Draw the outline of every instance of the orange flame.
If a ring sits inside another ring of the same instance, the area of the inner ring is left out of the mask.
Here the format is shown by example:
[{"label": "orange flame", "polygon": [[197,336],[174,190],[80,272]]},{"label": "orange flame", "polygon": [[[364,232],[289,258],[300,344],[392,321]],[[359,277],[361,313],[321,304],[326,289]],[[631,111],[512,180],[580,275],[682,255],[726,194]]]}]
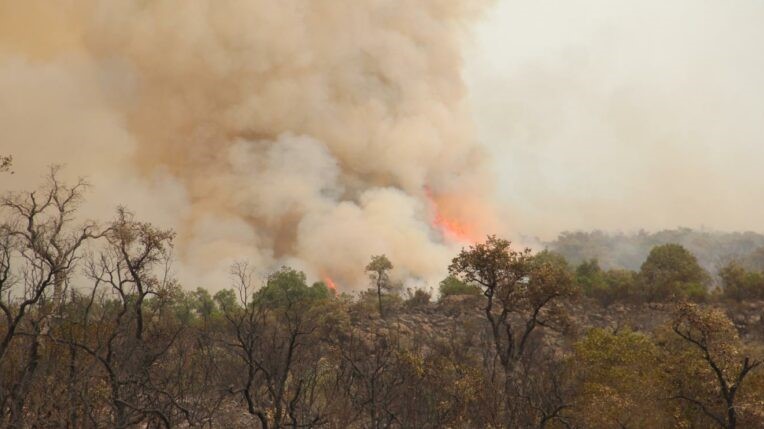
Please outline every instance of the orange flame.
[{"label": "orange flame", "polygon": [[327,275],[324,275],[323,278],[324,283],[329,287],[329,289],[335,292],[337,291],[337,287],[335,283],[332,279],[332,278]]},{"label": "orange flame", "polygon": [[447,218],[441,213],[436,212],[435,216],[432,222],[434,226],[438,229],[446,236],[457,241],[468,242],[473,242],[471,235],[468,231],[467,227],[457,220]]},{"label": "orange flame", "polygon": [[434,196],[431,190],[427,187],[424,188],[425,194],[433,214],[433,217],[431,222],[433,227],[439,231],[446,239],[466,243],[475,243],[477,241],[475,231],[471,226],[459,219],[449,216],[443,208],[448,205],[444,199]]}]

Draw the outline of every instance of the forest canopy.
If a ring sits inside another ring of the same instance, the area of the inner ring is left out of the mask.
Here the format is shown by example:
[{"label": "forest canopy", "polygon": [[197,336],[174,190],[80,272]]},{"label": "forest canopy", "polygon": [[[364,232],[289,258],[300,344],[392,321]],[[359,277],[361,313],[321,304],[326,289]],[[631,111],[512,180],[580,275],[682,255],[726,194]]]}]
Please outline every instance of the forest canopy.
[{"label": "forest canopy", "polygon": [[173,231],[140,220],[126,208],[119,208],[109,222],[83,221],[77,212],[86,195],[85,182],[64,183],[55,168],[37,191],[5,195],[0,202],[0,423],[3,427],[78,427],[443,428],[651,428],[655,427],[748,428],[764,426],[764,320],[764,274],[734,262],[720,270],[721,286],[715,285],[692,251],[677,243],[653,246],[637,270],[608,268],[592,258],[575,265],[562,253],[516,248],[510,241],[491,235],[455,254],[436,297],[426,289],[407,290],[390,280],[396,264],[384,255],[369,255],[367,290],[355,295],[337,291],[321,280],[310,285],[304,272],[285,266],[260,279],[247,261],[232,265],[230,282],[213,294],[203,287],[190,289],[173,278]]}]

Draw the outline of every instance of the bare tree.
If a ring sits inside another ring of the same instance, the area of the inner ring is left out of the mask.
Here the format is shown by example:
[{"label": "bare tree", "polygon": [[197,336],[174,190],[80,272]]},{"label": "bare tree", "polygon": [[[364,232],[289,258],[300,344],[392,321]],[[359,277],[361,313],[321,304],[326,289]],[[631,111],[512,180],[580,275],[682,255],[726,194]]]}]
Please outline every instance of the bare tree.
[{"label": "bare tree", "polygon": [[173,411],[184,411],[172,395],[156,383],[152,368],[160,363],[176,339],[180,330],[155,324],[151,329],[146,328],[146,298],[174,285],[169,273],[170,251],[174,235],[172,231],[157,229],[150,224],[135,221],[132,214],[120,207],[115,219],[105,233],[106,242],[104,247],[88,261],[86,274],[93,282],[93,288],[79,323],[88,331],[88,335],[80,337],[52,337],[56,342],[73,346],[89,354],[102,369],[109,392],[107,402],[112,410],[109,425],[120,429],[146,421],[155,422],[167,428],[171,425]]},{"label": "bare tree", "polygon": [[49,316],[59,311],[66,284],[70,274],[81,256],[79,251],[86,241],[99,235],[96,225],[90,221],[80,225],[74,225],[74,217],[86,185],[83,181],[79,181],[73,186],[68,186],[58,179],[58,167],[50,170],[45,186],[41,189],[27,193],[7,195],[0,200],[0,207],[7,218],[0,226],[0,309],[5,319],[0,336],[0,366],[4,364],[12,343],[23,336],[27,356],[18,363],[22,366],[15,373],[20,375],[11,385],[6,378],[0,388],[0,404],[5,411],[9,407],[13,427],[23,426],[23,406],[40,362],[41,334],[49,329]]},{"label": "bare tree", "polygon": [[405,381],[403,372],[399,371],[398,361],[400,357],[397,334],[391,333],[382,333],[375,327],[369,334],[355,329],[337,343],[341,358],[338,376],[338,387],[342,389],[356,413],[365,413],[365,416],[355,415],[356,419],[361,417],[362,427],[381,429],[402,425],[394,405],[400,401],[401,387]]},{"label": "bare tree", "polygon": [[232,339],[225,341],[228,347],[244,366],[244,371],[235,373],[234,378],[244,373],[239,385],[230,389],[231,393],[241,396],[246,403],[248,412],[257,418],[263,429],[289,427],[309,428],[321,425],[324,420],[322,413],[316,406],[315,394],[321,369],[319,344],[314,334],[318,327],[315,317],[319,313],[313,307],[317,302],[328,298],[328,291],[307,287],[303,273],[287,268],[283,268],[269,277],[264,288],[255,292],[252,273],[246,263],[235,264],[232,270],[235,279],[240,305],[222,309],[232,331]]}]

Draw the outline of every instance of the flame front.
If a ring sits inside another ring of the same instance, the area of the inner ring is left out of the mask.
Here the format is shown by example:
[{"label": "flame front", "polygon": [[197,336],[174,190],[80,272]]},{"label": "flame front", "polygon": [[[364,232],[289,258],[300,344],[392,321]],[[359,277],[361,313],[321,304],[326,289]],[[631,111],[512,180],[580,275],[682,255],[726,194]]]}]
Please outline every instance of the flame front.
[{"label": "flame front", "polygon": [[429,204],[432,214],[431,225],[441,233],[445,239],[466,243],[474,243],[478,241],[476,231],[469,224],[458,218],[450,215],[448,208],[455,207],[458,203],[451,198],[447,198],[442,196],[435,196],[429,188],[425,187],[425,195]]},{"label": "flame front", "polygon": [[459,221],[454,219],[450,219],[444,216],[443,214],[436,211],[434,218],[432,222],[434,227],[441,231],[443,235],[454,240],[464,242],[474,242],[468,230],[468,227],[463,224]]},{"label": "flame front", "polygon": [[332,279],[332,278],[327,275],[324,275],[323,278],[324,283],[329,287],[329,289],[335,292],[337,291],[337,287],[335,283]]}]

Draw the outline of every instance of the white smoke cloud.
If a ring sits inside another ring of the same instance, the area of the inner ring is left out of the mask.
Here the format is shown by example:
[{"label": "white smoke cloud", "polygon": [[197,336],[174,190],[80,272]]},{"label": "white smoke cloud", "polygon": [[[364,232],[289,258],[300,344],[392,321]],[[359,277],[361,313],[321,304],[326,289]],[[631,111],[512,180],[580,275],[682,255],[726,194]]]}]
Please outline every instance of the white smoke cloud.
[{"label": "white smoke cloud", "polygon": [[84,175],[94,186],[86,214],[105,219],[117,204],[125,204],[141,218],[178,230],[178,275],[187,286],[224,287],[230,262],[247,258],[264,273],[286,262],[307,271],[314,279],[329,275],[346,288],[363,287],[363,267],[371,254],[386,253],[394,263],[399,276],[415,276],[433,281],[442,276],[456,244],[443,239],[431,225],[433,214],[425,189],[431,189],[445,214],[481,233],[498,226],[492,201],[493,182],[481,148],[475,144],[461,74],[460,41],[480,2],[454,0],[386,1],[233,0],[126,2],[75,0],[56,8],[44,1],[0,3],[0,152],[14,154],[16,174],[2,184],[7,190],[32,187],[49,163],[64,163],[70,176]]}]

